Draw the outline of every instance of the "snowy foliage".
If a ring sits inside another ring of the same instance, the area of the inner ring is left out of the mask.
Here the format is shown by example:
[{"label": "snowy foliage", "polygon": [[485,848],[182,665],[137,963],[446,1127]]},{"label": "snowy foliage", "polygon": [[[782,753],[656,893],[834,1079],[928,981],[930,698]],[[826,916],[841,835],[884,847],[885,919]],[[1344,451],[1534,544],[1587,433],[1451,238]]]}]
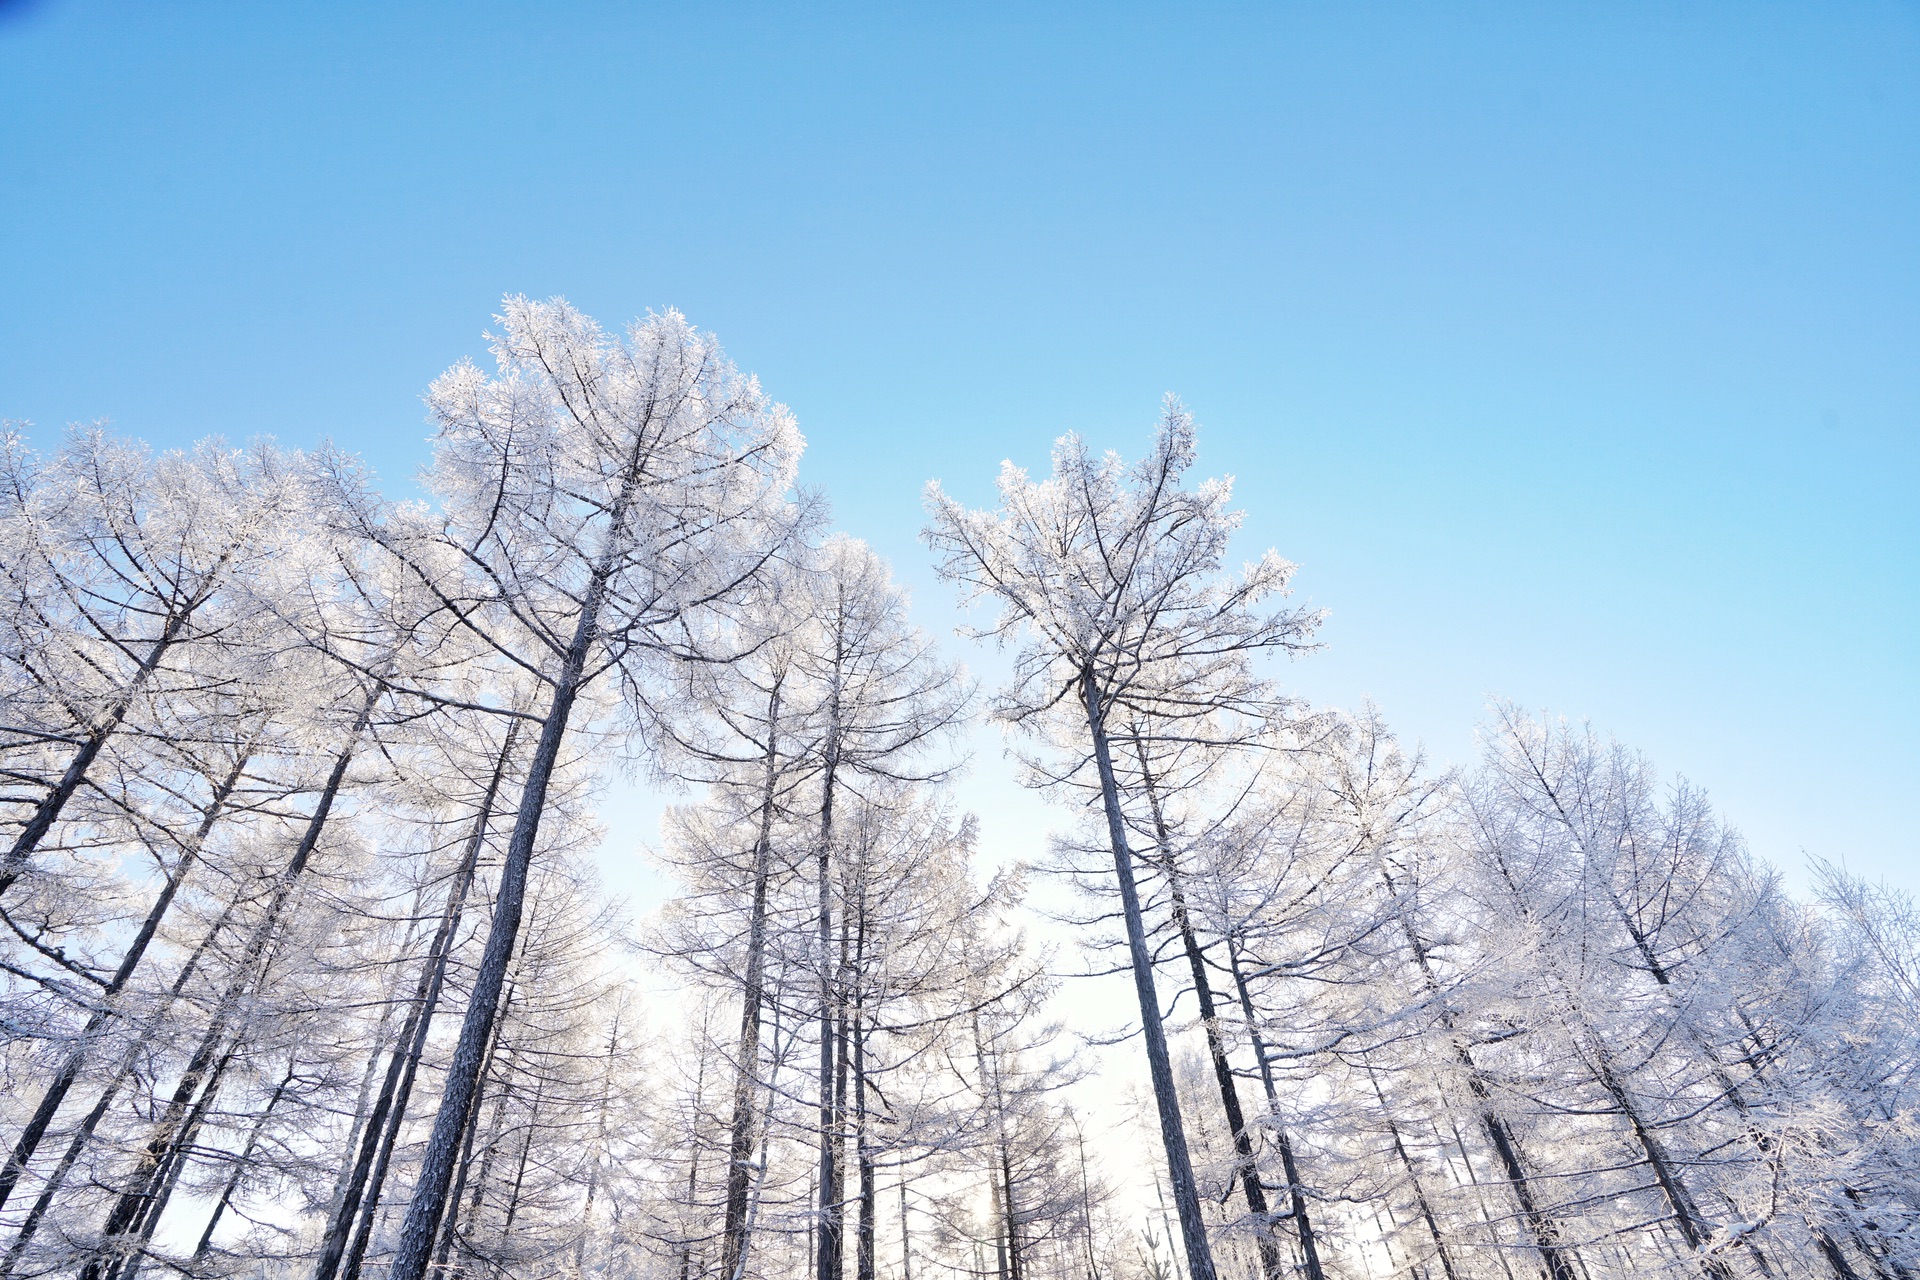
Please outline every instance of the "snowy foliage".
[{"label": "snowy foliage", "polygon": [[[1229,568],[1239,522],[1226,481],[1191,482],[1197,429],[1173,399],[1138,464],[1061,439],[1046,479],[1003,466],[995,509],[974,512],[930,487],[928,542],[1012,664],[988,705],[1032,784],[1062,802],[1049,861],[1027,867],[988,847],[949,789],[977,703],[967,674],[915,625],[886,563],[794,489],[802,443],[790,415],[674,311],[607,333],[564,303],[505,300],[488,370],[459,363],[427,395],[437,436],[426,504],[390,504],[354,457],[215,442],[158,455],[101,427],[76,427],[43,456],[9,426],[0,454],[0,1277],[501,1277],[1110,1280],[1172,1276],[1898,1280],[1920,1270],[1920,912],[1904,895],[1818,864],[1813,898],[1792,896],[1696,789],[1585,727],[1494,705],[1472,767],[1440,772],[1398,743],[1378,709],[1313,710],[1287,694],[1274,659],[1309,653],[1320,615],[1285,603],[1292,566],[1271,552]],[[674,893],[656,916],[631,922],[595,879],[600,778],[637,762],[676,792],[652,852]],[[1079,1104],[1101,1057],[1069,1024],[1079,967],[1128,975],[1151,1088],[1118,1113]]]}]

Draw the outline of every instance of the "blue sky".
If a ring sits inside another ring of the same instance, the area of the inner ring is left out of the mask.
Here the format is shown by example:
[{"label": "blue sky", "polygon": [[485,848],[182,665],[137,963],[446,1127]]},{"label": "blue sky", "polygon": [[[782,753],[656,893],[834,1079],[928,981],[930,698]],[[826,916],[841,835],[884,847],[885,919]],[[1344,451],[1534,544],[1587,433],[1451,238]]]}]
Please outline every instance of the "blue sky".
[{"label": "blue sky", "polygon": [[[608,323],[676,304],[795,409],[810,440],[805,477],[833,497],[840,523],[891,556],[931,628],[953,621],[915,537],[927,478],[982,501],[1002,457],[1039,468],[1059,431],[1137,452],[1164,390],[1183,394],[1203,422],[1201,470],[1236,474],[1249,554],[1268,544],[1301,563],[1300,592],[1332,610],[1327,649],[1285,673],[1308,697],[1347,705],[1368,694],[1440,760],[1465,759],[1487,694],[1587,718],[1706,786],[1762,854],[1792,869],[1803,848],[1920,889],[1913,805],[1920,747],[1920,5],[1890,4],[1057,6],[122,5],[0,1],[0,415],[32,419],[46,442],[64,421],[102,417],[159,445],[268,432],[293,445],[328,437],[366,454],[398,490],[426,455],[420,391],[479,338],[501,293],[563,294]],[[983,753],[973,796],[998,795],[999,764]]]}]

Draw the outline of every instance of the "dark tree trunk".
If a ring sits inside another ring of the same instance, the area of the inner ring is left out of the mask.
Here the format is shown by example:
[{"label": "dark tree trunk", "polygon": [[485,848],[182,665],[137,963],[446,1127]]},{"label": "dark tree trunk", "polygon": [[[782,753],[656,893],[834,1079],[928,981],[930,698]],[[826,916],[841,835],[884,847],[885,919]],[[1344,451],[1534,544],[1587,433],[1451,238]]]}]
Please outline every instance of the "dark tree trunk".
[{"label": "dark tree trunk", "polygon": [[851,924],[844,911],[840,937],[836,987],[838,1008],[834,1020],[835,1056],[830,1139],[833,1158],[833,1178],[828,1209],[827,1224],[833,1243],[831,1270],[828,1280],[840,1280],[844,1273],[846,1201],[846,1143],[849,1113],[848,1091],[851,1059],[849,1045],[848,976],[849,931]]},{"label": "dark tree trunk", "polygon": [[1100,783],[1116,872],[1156,1107],[1191,1280],[1217,1280],[1181,1117],[1141,911],[1110,752],[1102,705],[1093,672],[1089,667],[1079,678]]},{"label": "dark tree trunk", "polygon": [[355,1280],[376,1219],[382,1183],[399,1132],[404,1123],[410,1092],[443,984],[447,965],[498,793],[520,730],[517,720],[509,727],[449,888],[442,914],[415,987],[407,1018],[396,1042],[380,1092],[359,1144],[358,1158],[326,1232],[314,1273],[315,1280],[332,1280],[344,1265],[346,1280]]},{"label": "dark tree trunk", "polygon": [[[1540,1208],[1520,1155],[1518,1144],[1504,1118],[1493,1108],[1490,1085],[1456,1030],[1452,1010],[1444,1001],[1425,940],[1421,938],[1411,919],[1401,912],[1400,922],[1427,991],[1437,1000],[1441,1027],[1451,1041],[1454,1056],[1474,1097],[1483,1128],[1518,1203],[1531,1238],[1551,1280],[1580,1280],[1569,1254],[1560,1243],[1559,1226]],[[1386,882],[1390,897],[1398,892],[1389,877]]]},{"label": "dark tree trunk", "polygon": [[1268,1102],[1290,1200],[1290,1211],[1308,1280],[1325,1280],[1304,1189],[1289,1136],[1280,1122],[1280,1104],[1266,1045],[1258,1029],[1256,1013],[1234,939],[1230,936],[1228,940],[1229,965]]},{"label": "dark tree trunk", "polygon": [[289,1086],[297,1076],[297,1066],[290,1060],[287,1071],[256,1117],[246,1141],[234,1159],[232,1172],[224,1185],[192,1256],[190,1269],[202,1262],[210,1251],[218,1227],[248,1169],[249,1164],[270,1119]]},{"label": "dark tree trunk", "polygon": [[818,1123],[819,1130],[818,1197],[819,1228],[815,1242],[814,1274],[818,1280],[840,1280],[842,1249],[842,1222],[838,1188],[840,1181],[835,1132],[837,1121],[834,1090],[836,977],[830,955],[833,941],[831,861],[837,745],[831,740],[827,743],[816,867],[818,881],[817,930],[819,1002]]},{"label": "dark tree trunk", "polygon": [[[1763,1156],[1771,1156],[1773,1139],[1753,1122],[1745,1094],[1698,1027],[1688,1020],[1685,1024],[1689,1039],[1708,1065],[1721,1096],[1738,1115],[1747,1132],[1748,1139]],[[1634,943],[1649,974],[1663,990],[1672,987],[1672,976],[1667,966],[1657,957],[1651,941],[1626,908],[1616,900],[1613,905]],[[1857,1280],[1856,1274],[1822,1227],[1813,1229],[1823,1258],[1834,1272],[1835,1280]],[[1743,1237],[1742,1243],[1752,1254],[1763,1275],[1772,1275],[1772,1270],[1764,1253],[1751,1237]],[[1893,1275],[1906,1280],[1908,1273],[1896,1265]],[[1884,1280],[1894,1279],[1876,1265]]]},{"label": "dark tree trunk", "polygon": [[1222,1034],[1204,953],[1191,920],[1183,884],[1143,741],[1136,732],[1133,738],[1151,814],[1162,871],[1167,880],[1172,916],[1186,955],[1218,1091],[1237,1159],[1236,1173],[1251,1216],[1256,1220],[1256,1244],[1267,1280],[1280,1280],[1285,1264],[1273,1235],[1273,1228],[1257,1162]]},{"label": "dark tree trunk", "polygon": [[[0,897],[17,881],[27,862],[85,780],[96,757],[126,717],[135,701],[174,644],[194,611],[205,601],[208,593],[203,591],[197,598],[169,614],[160,634],[152,643],[123,690],[108,707],[105,714],[80,743],[61,777],[37,806],[0,862]],[[232,548],[221,559],[222,566],[232,554]]]},{"label": "dark tree trunk", "polygon": [[423,1156],[420,1173],[402,1228],[388,1280],[422,1280],[430,1257],[466,1121],[522,918],[526,883],[551,781],[578,694],[589,654],[598,634],[598,617],[605,598],[612,564],[604,562],[593,574],[573,636],[562,663],[528,770],[503,866],[491,926],[446,1079],[441,1104]]},{"label": "dark tree trunk", "polygon": [[1697,1208],[1657,1136],[1644,1121],[1623,1087],[1613,1074],[1604,1050],[1596,1047],[1595,1077],[1612,1099],[1620,1114],[1625,1118],[1667,1204],[1673,1221],[1704,1274],[1712,1280],[1733,1280],[1732,1270],[1718,1258],[1703,1251],[1708,1235],[1702,1228]]},{"label": "dark tree trunk", "polygon": [[228,904],[191,953],[160,1003],[143,1021],[140,1035],[124,1052],[93,1107],[76,1128],[60,1158],[22,1222],[0,1268],[0,1280],[10,1277],[33,1239],[70,1172],[121,1089],[131,1077],[141,1051],[141,1043],[156,1030],[173,1003],[185,989],[214,942],[231,921],[239,903],[237,899]]},{"label": "dark tree trunk", "polygon": [[216,786],[196,830],[183,847],[182,853],[113,975],[99,996],[100,1003],[47,1087],[0,1172],[0,1208],[4,1206],[81,1071],[96,1039],[109,1021],[120,1015],[114,1002],[131,979],[207,838],[241,777],[249,757],[241,755],[228,775]]},{"label": "dark tree trunk", "polygon": [[1383,1119],[1387,1127],[1395,1153],[1407,1176],[1414,1193],[1417,1207],[1426,1226],[1447,1280],[1459,1279],[1417,1169],[1405,1144],[1400,1128],[1388,1112],[1388,1105],[1384,1093],[1372,1068],[1367,1066],[1366,1073],[1381,1107]]},{"label": "dark tree trunk", "polygon": [[1007,1244],[1009,1280],[1024,1280],[1024,1254],[1019,1231],[1010,1154],[1004,1139],[997,1144],[998,1166],[997,1171],[1001,1187],[1000,1200],[1004,1217],[1004,1234]]},{"label": "dark tree trunk", "polygon": [[212,1022],[182,1077],[134,1175],[132,1190],[116,1199],[102,1230],[100,1248],[81,1272],[82,1280],[102,1280],[109,1252],[126,1235],[147,1203],[153,1173],[177,1135],[191,1101],[213,1064],[217,1047],[226,1040],[229,1021],[235,1016],[247,991],[260,978],[267,949],[278,933],[282,915],[318,843],[358,745],[386,688],[378,683],[370,689],[345,746],[338,755],[293,857],[278,878],[263,919],[255,926],[232,979],[214,1011]]},{"label": "dark tree trunk", "polygon": [[447,1201],[447,1210],[436,1226],[438,1244],[433,1263],[436,1280],[446,1274],[450,1255],[458,1231],[459,1207],[467,1185],[474,1143],[487,1085],[514,994],[514,984],[509,982],[505,989],[500,1014],[496,1019],[467,1114],[464,1118],[460,1153],[456,1176]]},{"label": "dark tree trunk", "polygon": [[144,1206],[129,1230],[132,1238],[116,1265],[108,1274],[109,1280],[135,1280],[143,1265],[158,1225],[186,1167],[192,1158],[194,1143],[209,1114],[230,1066],[243,1046],[237,1038],[222,1056],[207,1080],[186,1121],[174,1139],[161,1167],[155,1174]]},{"label": "dark tree trunk", "polygon": [[769,698],[768,729],[759,830],[754,851],[752,901],[750,911],[747,956],[730,1133],[723,1230],[722,1278],[732,1280],[740,1274],[749,1246],[748,1210],[755,1142],[755,1103],[758,1085],[758,1064],[765,977],[766,921],[771,862],[772,826],[776,810],[777,732],[781,702],[781,686],[777,681]]},{"label": "dark tree trunk", "polygon": [[902,1257],[902,1280],[912,1280],[911,1240],[908,1213],[908,1194],[907,1181],[903,1168],[899,1188],[900,1214]]},{"label": "dark tree trunk", "polygon": [[854,981],[851,1008],[853,1125],[859,1204],[855,1249],[857,1280],[875,1280],[876,1183],[874,1162],[870,1145],[864,995],[864,970],[867,925],[864,860],[861,873],[862,883],[858,898],[858,930],[854,953]]}]

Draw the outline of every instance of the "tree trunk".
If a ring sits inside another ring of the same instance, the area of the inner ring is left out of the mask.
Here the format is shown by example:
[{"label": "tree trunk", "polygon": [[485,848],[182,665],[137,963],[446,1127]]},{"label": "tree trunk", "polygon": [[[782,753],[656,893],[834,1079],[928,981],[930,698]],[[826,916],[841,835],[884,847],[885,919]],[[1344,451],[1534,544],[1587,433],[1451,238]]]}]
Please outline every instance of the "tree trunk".
[{"label": "tree trunk", "polygon": [[838,1194],[839,1174],[834,1132],[837,1120],[834,1095],[835,1057],[834,1026],[835,976],[830,957],[833,938],[832,917],[831,853],[837,745],[831,738],[827,742],[816,866],[818,881],[817,949],[819,1002],[818,1124],[819,1128],[818,1201],[819,1230],[816,1237],[814,1274],[818,1280],[840,1280],[842,1220]]},{"label": "tree trunk", "polygon": [[[16,882],[33,852],[51,829],[64,808],[83,783],[96,757],[126,717],[134,702],[175,642],[190,616],[206,598],[205,592],[182,608],[169,614],[160,634],[151,645],[125,687],[107,709],[106,714],[81,742],[62,775],[36,808],[0,862],[0,897]],[[231,548],[221,559],[222,566],[232,553]]]},{"label": "tree trunk", "polygon": [[157,1007],[143,1020],[139,1034],[122,1055],[95,1104],[70,1136],[69,1142],[16,1233],[4,1261],[0,1261],[0,1280],[10,1277],[41,1225],[71,1170],[124,1084],[132,1075],[145,1041],[155,1032],[176,999],[181,995],[216,940],[229,924],[239,904],[237,898],[229,902],[198,943]]},{"label": "tree trunk", "polygon": [[1387,1127],[1395,1153],[1407,1176],[1414,1193],[1417,1207],[1426,1226],[1447,1280],[1458,1280],[1457,1273],[1415,1165],[1404,1143],[1401,1131],[1389,1113],[1387,1101],[1372,1066],[1364,1068],[1381,1107],[1382,1117]]},{"label": "tree trunk", "polygon": [[866,1032],[863,996],[867,922],[866,917],[865,868],[863,860],[861,875],[862,883],[858,899],[858,928],[853,971],[855,975],[851,1005],[853,1119],[855,1155],[857,1169],[859,1210],[856,1232],[856,1280],[875,1280],[876,1187],[867,1109]]},{"label": "tree trunk", "polygon": [[1725,1263],[1702,1250],[1708,1239],[1702,1229],[1697,1208],[1658,1138],[1645,1123],[1610,1067],[1605,1050],[1596,1046],[1595,1075],[1629,1125],[1687,1247],[1705,1275],[1714,1280],[1733,1280],[1732,1272]]},{"label": "tree trunk", "polygon": [[1010,1155],[1007,1145],[1003,1138],[997,1145],[998,1173],[1002,1189],[1000,1198],[1004,1216],[1004,1234],[1008,1245],[1009,1280],[1024,1280],[1025,1259],[1018,1224]]},{"label": "tree trunk", "polygon": [[1104,714],[1092,670],[1088,667],[1079,677],[1102,794],[1120,891],[1131,962],[1159,1122],[1191,1280],[1217,1280],[1199,1200],[1174,1083],[1146,937],[1104,721]]},{"label": "tree trunk", "polygon": [[210,1252],[213,1238],[224,1215],[235,1195],[272,1114],[297,1074],[296,1064],[290,1060],[287,1071],[255,1119],[247,1139],[233,1160],[233,1171],[224,1185],[189,1263],[189,1269],[196,1268]]},{"label": "tree trunk", "polygon": [[108,1022],[121,1012],[113,1004],[132,977],[231,794],[239,782],[250,756],[242,753],[228,775],[215,788],[197,829],[185,844],[180,857],[109,982],[99,995],[100,1003],[52,1079],[0,1172],[0,1207],[4,1207],[86,1061],[94,1041]]},{"label": "tree trunk", "polygon": [[906,1175],[903,1167],[899,1184],[900,1217],[902,1254],[902,1280],[912,1280],[911,1240],[908,1213],[908,1192]]},{"label": "tree trunk", "polygon": [[996,1237],[997,1245],[1002,1272],[1011,1280],[1021,1280],[1022,1260],[1015,1231],[1011,1173],[1006,1132],[1006,1102],[996,1056],[990,1058],[986,1051],[980,1023],[979,1008],[975,1007],[970,1015],[982,1101],[993,1117],[993,1158],[989,1160],[988,1175],[997,1222]]},{"label": "tree trunk", "polygon": [[512,1227],[521,1202],[525,1176],[540,1118],[540,1109],[544,1094],[545,1077],[536,1075],[535,1088],[527,1113],[526,1130],[511,1186],[500,1232],[500,1238],[503,1248],[510,1242]]},{"label": "tree trunk", "polygon": [[[1675,1002],[1675,1017],[1684,1023],[1689,1039],[1706,1062],[1722,1097],[1737,1114],[1746,1130],[1748,1139],[1763,1156],[1771,1156],[1773,1145],[1772,1138],[1753,1122],[1744,1092],[1701,1031]],[[1664,991],[1672,986],[1672,974],[1656,955],[1651,942],[1625,907],[1615,899],[1613,905],[1636,947],[1649,974]],[[1837,1280],[1858,1280],[1857,1275],[1823,1227],[1815,1227],[1814,1234],[1822,1255]],[[1741,1238],[1743,1245],[1750,1251],[1763,1274],[1772,1274],[1767,1258],[1756,1242],[1749,1236]],[[1896,1265],[1893,1274],[1905,1280],[1908,1273]]]},{"label": "tree trunk", "polygon": [[844,1273],[844,1247],[846,1204],[846,1142],[849,1112],[848,1095],[851,1054],[849,1050],[848,971],[849,933],[851,922],[844,911],[841,926],[836,988],[838,1008],[834,1020],[835,1063],[834,1067],[832,1125],[829,1137],[833,1156],[833,1170],[827,1223],[833,1244],[832,1263],[829,1280],[840,1280]]},{"label": "tree trunk", "polygon": [[694,1090],[693,1130],[690,1135],[689,1165],[686,1187],[687,1230],[681,1243],[680,1280],[691,1280],[693,1240],[692,1222],[697,1206],[700,1148],[698,1127],[704,1103],[704,1079],[707,1060],[704,1054],[699,1059]]},{"label": "tree trunk", "polygon": [[1273,1235],[1273,1228],[1256,1158],[1222,1034],[1204,955],[1188,910],[1183,884],[1142,738],[1135,731],[1132,739],[1140,765],[1144,791],[1149,803],[1162,870],[1168,884],[1172,916],[1186,955],[1217,1086],[1237,1159],[1237,1176],[1251,1216],[1255,1219],[1257,1246],[1266,1280],[1279,1280],[1285,1265]]},{"label": "tree trunk", "polygon": [[481,1225],[485,1199],[494,1163],[499,1154],[507,1124],[508,1109],[514,1092],[513,1078],[517,1065],[511,1049],[503,1073],[503,1082],[493,1101],[492,1118],[470,1195],[466,1198],[466,1216],[468,1224],[460,1241],[463,1251],[472,1256],[481,1256],[473,1246],[472,1242]]},{"label": "tree trunk", "polygon": [[777,730],[781,701],[781,685],[776,681],[770,699],[759,832],[755,847],[747,956],[730,1133],[723,1230],[722,1276],[730,1278],[738,1274],[749,1247],[748,1210],[755,1132],[755,1108],[762,1008],[764,997],[767,906],[771,863],[771,834],[776,805],[777,755]]},{"label": "tree trunk", "polygon": [[236,1015],[246,991],[261,976],[266,949],[278,933],[281,917],[318,843],[360,741],[385,690],[384,683],[372,686],[343,749],[339,752],[293,857],[278,878],[263,919],[255,926],[232,979],[216,1007],[212,1022],[187,1068],[135,1173],[132,1191],[117,1198],[103,1227],[100,1245],[81,1273],[82,1280],[101,1280],[108,1250],[114,1249],[114,1241],[126,1233],[144,1207],[152,1174],[183,1123],[189,1102],[212,1065],[216,1047],[225,1040],[229,1021]]},{"label": "tree trunk", "polygon": [[1078,1115],[1073,1114],[1079,1165],[1081,1197],[1081,1227],[1086,1254],[1087,1280],[1097,1280],[1098,1272],[1094,1243],[1094,1233],[1091,1217],[1091,1196],[1088,1166],[1084,1137]]},{"label": "tree trunk", "polygon": [[[1404,912],[1398,915],[1427,991],[1437,999],[1441,1026],[1450,1040],[1456,1061],[1462,1067],[1468,1087],[1475,1098],[1482,1124],[1516,1198],[1534,1244],[1551,1280],[1580,1280],[1559,1240],[1558,1225],[1540,1209],[1522,1162],[1517,1143],[1503,1117],[1492,1106],[1491,1089],[1468,1048],[1457,1034],[1451,1009],[1440,998],[1441,989],[1433,970],[1428,947]],[[1390,878],[1385,879],[1390,896],[1397,892]]]},{"label": "tree trunk", "polygon": [[1012,1280],[1008,1262],[1006,1215],[1002,1197],[1002,1185],[997,1168],[990,1164],[988,1177],[992,1210],[997,1280]]},{"label": "tree trunk", "polygon": [[1234,938],[1230,935],[1227,940],[1229,965],[1268,1102],[1291,1204],[1290,1215],[1294,1222],[1307,1280],[1325,1280],[1304,1190],[1289,1137],[1280,1122],[1280,1103],[1265,1043],[1257,1028],[1257,1017]]},{"label": "tree trunk", "polygon": [[587,658],[598,633],[598,616],[604,600],[612,564],[604,560],[592,577],[577,625],[557,679],[528,770],[504,862],[491,926],[445,1084],[441,1104],[423,1156],[419,1178],[405,1218],[388,1280],[422,1280],[432,1251],[468,1109],[474,1093],[521,920],[527,879],[548,791],[579,690]]},{"label": "tree trunk", "polygon": [[415,1073],[423,1052],[442,986],[454,936],[458,929],[493,810],[520,728],[517,720],[510,725],[483,796],[413,994],[408,1015],[390,1057],[385,1079],[360,1143],[359,1152],[344,1192],[328,1225],[314,1273],[315,1280],[333,1280],[344,1264],[346,1280],[355,1280],[375,1221],[382,1183],[405,1114]]},{"label": "tree trunk", "polygon": [[[1608,1064],[1605,1049],[1595,1044],[1594,1079],[1606,1091],[1620,1114],[1625,1118],[1667,1204],[1671,1217],[1690,1253],[1710,1280],[1732,1280],[1731,1272],[1723,1262],[1701,1251],[1706,1240],[1698,1225],[1696,1210],[1655,1136],[1643,1122]],[[1531,906],[1497,848],[1493,858],[1515,908],[1523,918],[1533,918]],[[1569,1013],[1577,1017],[1577,1007],[1555,967],[1549,964],[1547,971],[1568,998]],[[1652,961],[1652,951],[1642,943],[1642,957]],[[1629,931],[1639,937],[1629,921]]]},{"label": "tree trunk", "polygon": [[575,1280],[584,1280],[586,1249],[591,1226],[601,1164],[606,1158],[608,1132],[607,1115],[613,1083],[613,1066],[618,1045],[620,1013],[617,1009],[609,1031],[605,1070],[602,1075],[593,1155],[581,1215],[581,1229],[576,1245],[574,1260]]},{"label": "tree trunk", "polygon": [[154,1175],[153,1188],[130,1231],[134,1239],[124,1251],[116,1267],[108,1272],[108,1280],[135,1280],[143,1265],[158,1225],[193,1153],[193,1144],[209,1113],[227,1072],[242,1046],[241,1040],[237,1037],[223,1055],[206,1082],[185,1123],[175,1137],[161,1169]]},{"label": "tree trunk", "polygon": [[481,1066],[477,1083],[463,1126],[460,1155],[455,1179],[447,1200],[447,1210],[435,1227],[438,1243],[433,1263],[435,1278],[444,1277],[458,1227],[458,1208],[465,1191],[471,1164],[472,1152],[487,1083],[491,1077],[492,1066],[514,994],[514,983],[508,982],[504,993],[500,1015],[496,1020]]}]

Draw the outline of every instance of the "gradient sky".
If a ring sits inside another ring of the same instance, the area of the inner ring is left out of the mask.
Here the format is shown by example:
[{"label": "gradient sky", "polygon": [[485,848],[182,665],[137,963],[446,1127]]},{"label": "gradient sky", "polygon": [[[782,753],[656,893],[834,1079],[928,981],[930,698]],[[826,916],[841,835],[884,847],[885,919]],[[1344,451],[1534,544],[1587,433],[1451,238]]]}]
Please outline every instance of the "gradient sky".
[{"label": "gradient sky", "polygon": [[[327,437],[366,454],[400,492],[426,455],[421,390],[479,340],[501,293],[562,294],[607,323],[678,305],[795,409],[810,441],[804,475],[834,498],[840,524],[891,556],[931,629],[954,621],[916,537],[927,478],[980,502],[1002,457],[1039,469],[1062,430],[1137,454],[1164,390],[1183,394],[1203,422],[1201,472],[1236,474],[1249,554],[1269,544],[1300,563],[1300,593],[1332,611],[1325,650],[1285,672],[1307,697],[1343,705],[1368,695],[1440,761],[1466,760],[1488,694],[1590,720],[1706,787],[1762,854],[1796,873],[1802,849],[1920,889],[1913,804],[1920,785],[1920,5],[1906,3],[1172,6],[124,5],[0,0],[0,415],[31,419],[45,444],[65,421],[104,418],[161,446],[266,432],[299,446]],[[1047,811],[1014,797],[988,743],[966,796],[990,807],[987,837],[1030,846]]]}]

